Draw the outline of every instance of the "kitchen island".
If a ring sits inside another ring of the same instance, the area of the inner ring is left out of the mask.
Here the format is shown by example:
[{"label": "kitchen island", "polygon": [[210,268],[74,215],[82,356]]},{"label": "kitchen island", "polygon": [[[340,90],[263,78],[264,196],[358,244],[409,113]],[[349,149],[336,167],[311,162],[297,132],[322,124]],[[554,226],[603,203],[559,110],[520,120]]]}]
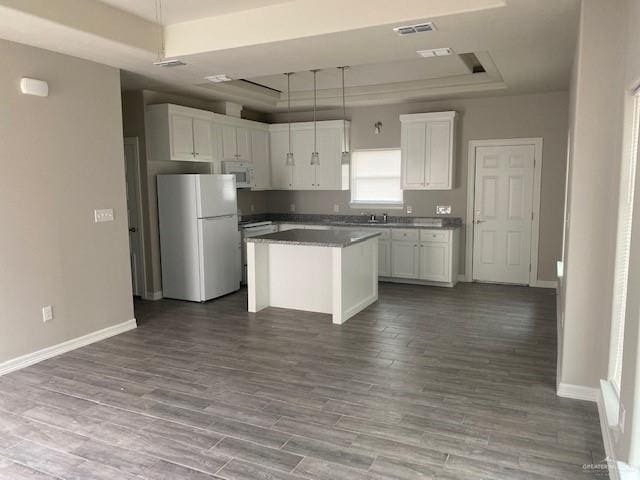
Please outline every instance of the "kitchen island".
[{"label": "kitchen island", "polygon": [[378,232],[351,230],[312,230],[294,229],[255,237],[247,238],[248,308],[249,312],[257,312],[269,306],[331,314],[333,323],[341,324],[376,301],[378,297]]}]

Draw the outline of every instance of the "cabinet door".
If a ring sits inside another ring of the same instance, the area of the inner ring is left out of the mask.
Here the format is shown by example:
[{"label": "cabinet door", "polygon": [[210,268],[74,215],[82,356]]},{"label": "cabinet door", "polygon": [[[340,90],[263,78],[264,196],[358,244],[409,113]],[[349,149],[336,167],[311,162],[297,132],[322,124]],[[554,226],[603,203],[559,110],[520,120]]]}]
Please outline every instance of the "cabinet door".
[{"label": "cabinet door", "polygon": [[194,161],[193,127],[193,119],[189,116],[174,113],[170,115],[171,123],[171,160],[181,160]]},{"label": "cabinet door", "polygon": [[288,135],[288,131],[272,131],[269,136],[270,138],[270,155],[271,177],[271,182],[272,188],[281,189],[292,189],[292,171],[293,167],[286,165],[286,155],[289,149]]},{"label": "cabinet door", "polygon": [[209,162],[214,159],[214,147],[212,135],[212,127],[210,121],[198,118],[193,118],[193,140],[195,156],[197,161],[204,161]]},{"label": "cabinet door", "polygon": [[418,244],[413,242],[393,241],[391,244],[392,253],[391,257],[392,271],[392,277],[409,278],[419,278],[419,251]]},{"label": "cabinet door", "polygon": [[223,160],[228,161],[237,160],[237,152],[236,131],[236,127],[226,125],[222,125],[222,146]]},{"label": "cabinet door", "polygon": [[427,142],[426,165],[426,185],[427,189],[452,189],[452,176],[453,156],[451,140],[452,130],[452,122],[448,121],[433,121],[427,123]]},{"label": "cabinet door", "polygon": [[323,190],[341,190],[341,176],[342,170],[341,165],[342,143],[342,134],[341,129],[331,129],[322,129],[318,131],[318,151],[320,158],[320,163],[316,168],[316,188]]},{"label": "cabinet door", "polygon": [[391,270],[391,241],[379,240],[378,243],[378,275],[381,276],[389,277],[392,275]]},{"label": "cabinet door", "polygon": [[269,139],[268,132],[260,130],[251,130],[251,147],[254,169],[254,189],[267,189],[271,187],[271,175],[269,163]]},{"label": "cabinet door", "polygon": [[293,151],[295,158],[295,165],[293,168],[293,185],[294,189],[311,189],[315,188],[316,182],[316,166],[311,165],[311,157],[314,147],[314,141],[313,130],[309,129],[292,131],[293,147]]},{"label": "cabinet door", "polygon": [[425,185],[425,164],[426,142],[426,124],[423,122],[402,123],[401,137],[402,177],[402,189],[422,189]]},{"label": "cabinet door", "polygon": [[420,243],[420,278],[424,280],[447,282],[452,282],[451,278],[450,265],[451,261],[450,256],[450,245],[447,243]]},{"label": "cabinet door", "polygon": [[249,129],[241,127],[236,127],[236,140],[238,160],[244,162],[252,162],[252,148],[251,132]]}]

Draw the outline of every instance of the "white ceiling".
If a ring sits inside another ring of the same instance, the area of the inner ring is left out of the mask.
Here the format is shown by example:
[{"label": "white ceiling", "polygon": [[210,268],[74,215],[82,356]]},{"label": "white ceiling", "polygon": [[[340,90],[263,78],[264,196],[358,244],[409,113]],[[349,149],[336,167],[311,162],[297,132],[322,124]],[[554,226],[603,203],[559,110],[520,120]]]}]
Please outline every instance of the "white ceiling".
[{"label": "white ceiling", "polygon": [[[237,102],[259,111],[282,111],[287,96],[239,81],[215,85],[204,81],[205,76],[224,73],[236,79],[247,79],[284,92],[286,83],[283,72],[298,72],[292,80],[294,109],[308,109],[312,101],[310,68],[323,69],[318,75],[319,103],[326,106],[336,105],[340,98],[337,66],[347,65],[347,102],[353,106],[403,102],[465,95],[514,94],[562,90],[568,88],[576,37],[579,0],[445,0],[405,0],[396,3],[385,0],[279,0],[163,0],[163,8],[168,10],[166,23],[186,21],[164,29],[167,52],[196,52],[179,56],[188,65],[170,69],[153,66],[159,47],[160,32],[156,24],[141,17],[154,18],[154,0],[83,0],[56,0],[55,4],[14,0],[0,0],[0,37],[112,65],[122,69],[123,89],[147,88],[195,96],[207,100]],[[473,75],[458,56],[425,59],[418,56],[416,50],[449,46],[458,54],[475,52],[487,72]],[[438,31],[399,38],[391,29],[395,26],[433,19]],[[199,17],[226,13],[225,17]]]},{"label": "white ceiling", "polygon": [[[240,11],[254,9],[289,2],[296,0],[161,0],[163,24],[168,25],[208,17],[217,16]],[[100,0],[101,2],[153,22],[156,22],[156,5],[159,0]]]}]

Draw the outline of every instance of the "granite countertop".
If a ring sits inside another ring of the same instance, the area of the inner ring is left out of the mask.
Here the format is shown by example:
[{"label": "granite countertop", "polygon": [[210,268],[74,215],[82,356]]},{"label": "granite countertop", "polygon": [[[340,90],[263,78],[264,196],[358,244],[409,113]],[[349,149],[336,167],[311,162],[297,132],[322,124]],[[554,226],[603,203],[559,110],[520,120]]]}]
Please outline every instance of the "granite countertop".
[{"label": "granite countertop", "polygon": [[285,231],[247,238],[245,242],[259,243],[282,244],[344,248],[360,242],[366,241],[379,235],[379,233],[354,230],[315,230],[294,229]]},{"label": "granite countertop", "polygon": [[269,221],[276,224],[290,224],[313,225],[332,227],[355,227],[364,229],[375,228],[381,229],[390,228],[423,229],[450,230],[459,228],[463,225],[461,217],[424,217],[390,216],[387,223],[368,223],[366,215],[340,215],[318,214],[259,214],[244,216],[241,218],[246,222]]},{"label": "granite countertop", "polygon": [[452,230],[462,227],[460,225],[433,225],[414,223],[403,223],[399,222],[377,223],[330,221],[312,221],[304,220],[302,221],[273,221],[274,224],[293,224],[312,225],[336,227],[378,228],[414,229]]}]

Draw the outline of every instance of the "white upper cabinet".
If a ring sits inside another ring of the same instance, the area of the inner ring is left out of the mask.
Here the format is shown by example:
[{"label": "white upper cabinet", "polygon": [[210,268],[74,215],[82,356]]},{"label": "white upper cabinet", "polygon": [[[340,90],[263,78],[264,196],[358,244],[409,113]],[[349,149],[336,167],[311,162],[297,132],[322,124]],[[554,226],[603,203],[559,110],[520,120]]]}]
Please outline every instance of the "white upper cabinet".
[{"label": "white upper cabinet", "polygon": [[453,188],[455,156],[455,127],[456,111],[401,115],[402,183],[402,189],[407,190],[447,190]]},{"label": "white upper cabinet", "polygon": [[145,128],[149,159],[153,161],[164,161],[168,160],[181,161],[196,161],[211,162],[214,158],[214,142],[212,132],[212,125],[213,113],[201,110],[169,104],[147,105],[145,113]]},{"label": "white upper cabinet", "polygon": [[[292,149],[294,156],[294,166],[286,165],[286,154],[289,150],[288,124],[277,124],[269,126],[271,149],[271,166],[272,188],[276,189],[299,190],[345,190],[349,188],[349,165],[342,165],[342,153],[344,146],[344,130],[342,121],[323,121],[317,123],[317,148],[319,155],[319,165],[311,165],[311,155],[314,150],[314,131],[312,122],[296,123],[291,124]],[[349,125],[347,121],[347,136]]]},{"label": "white upper cabinet", "polygon": [[270,153],[269,142],[269,133],[265,130],[247,130],[250,134],[252,158],[254,167],[254,190],[266,190],[271,188],[271,172],[269,160]]},{"label": "white upper cabinet", "polygon": [[287,190],[292,188],[293,184],[293,167],[286,164],[286,156],[289,150],[289,139],[287,130],[270,130],[269,134],[270,146],[271,187],[275,189]]},{"label": "white upper cabinet", "polygon": [[253,162],[251,130],[246,127],[230,124],[223,124],[221,125],[222,131],[222,161],[228,161]]}]

